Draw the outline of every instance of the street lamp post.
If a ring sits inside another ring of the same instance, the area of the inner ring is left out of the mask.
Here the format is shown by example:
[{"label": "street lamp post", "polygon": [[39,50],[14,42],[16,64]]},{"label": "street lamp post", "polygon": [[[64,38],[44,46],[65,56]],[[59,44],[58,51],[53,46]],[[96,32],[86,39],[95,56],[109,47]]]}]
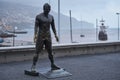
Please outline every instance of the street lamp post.
[{"label": "street lamp post", "polygon": [[96,19],[96,42],[98,39],[97,40],[98,37],[98,19]]},{"label": "street lamp post", "polygon": [[58,0],[58,32],[59,42],[60,44],[60,0]]},{"label": "street lamp post", "polygon": [[120,13],[116,13],[118,17],[118,41],[119,39],[119,15]]},{"label": "street lamp post", "polygon": [[73,38],[72,33],[72,23],[71,14],[71,10],[69,11],[70,15],[70,31],[71,39],[71,43],[73,43],[73,39],[72,36]]},{"label": "street lamp post", "polygon": [[[15,37],[13,35],[13,46],[15,46]],[[15,29],[16,31],[17,27],[14,27],[13,31],[14,29],[14,35],[15,33]]]},{"label": "street lamp post", "polygon": [[50,4],[50,0],[49,0],[49,4]]}]

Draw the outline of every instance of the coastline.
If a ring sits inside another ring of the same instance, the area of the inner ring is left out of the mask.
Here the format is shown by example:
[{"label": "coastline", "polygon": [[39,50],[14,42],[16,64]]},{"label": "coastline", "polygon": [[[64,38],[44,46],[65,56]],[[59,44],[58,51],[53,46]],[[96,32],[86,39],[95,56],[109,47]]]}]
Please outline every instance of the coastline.
[{"label": "coastline", "polygon": [[[82,43],[93,42],[91,43],[96,42],[100,42],[100,40],[98,40],[98,35],[96,35],[96,29],[79,29],[77,30],[73,30],[72,36],[73,40],[72,43]],[[26,34],[18,34],[16,38],[15,36],[15,46],[31,45],[34,45],[33,38],[34,34],[33,36],[33,29],[27,29],[28,33]],[[70,30],[61,30],[60,43],[64,44],[67,43],[71,43],[71,41]],[[115,29],[108,29],[107,32],[108,36],[108,40],[106,41],[114,41],[118,40],[118,36],[117,31],[119,30]],[[6,38],[4,43],[1,43],[2,45],[6,45],[11,46],[9,45],[13,46],[13,38]],[[54,44],[58,44],[56,41],[56,40],[52,31],[51,30],[52,43]],[[79,36],[81,35],[84,35],[84,37]]]}]

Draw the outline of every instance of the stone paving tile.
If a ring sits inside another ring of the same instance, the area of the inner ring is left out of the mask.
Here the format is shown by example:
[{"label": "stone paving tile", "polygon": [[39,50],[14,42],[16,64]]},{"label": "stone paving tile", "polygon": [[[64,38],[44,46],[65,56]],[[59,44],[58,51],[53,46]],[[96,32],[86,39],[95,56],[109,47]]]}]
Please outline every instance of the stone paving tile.
[{"label": "stone paving tile", "polygon": [[[65,77],[52,79],[48,79],[41,75],[39,77],[35,77],[26,75],[24,75],[24,70],[30,68],[32,63],[32,61],[13,62],[2,64],[0,64],[0,80],[120,80],[120,53],[109,53],[111,54],[94,55],[88,55],[72,56],[57,58],[55,58],[55,63],[59,66],[66,69],[66,71],[70,72],[73,75],[71,76]],[[37,69],[46,68],[46,67],[50,67],[50,63],[48,59],[41,59],[38,61],[37,68]]]}]

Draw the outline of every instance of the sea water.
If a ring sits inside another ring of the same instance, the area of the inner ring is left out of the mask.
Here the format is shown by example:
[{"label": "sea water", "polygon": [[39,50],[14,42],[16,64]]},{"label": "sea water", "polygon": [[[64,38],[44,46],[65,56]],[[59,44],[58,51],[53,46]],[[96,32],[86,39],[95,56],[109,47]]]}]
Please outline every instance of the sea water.
[{"label": "sea water", "polygon": [[[60,43],[71,43],[72,42],[77,43],[81,43],[94,42],[98,42],[99,40],[98,41],[98,36],[99,30],[94,28],[92,29],[81,29],[83,30],[79,29],[73,29],[72,32],[72,37],[71,36],[70,30],[66,29],[60,30],[60,36],[59,37]],[[16,38],[16,40],[20,40],[24,41],[33,42],[34,33],[34,29],[26,29],[27,33],[28,34],[18,34]],[[110,28],[106,30],[108,36],[108,40],[106,41],[117,41],[118,39],[118,29],[116,28]],[[53,32],[51,31],[52,38],[52,42],[53,44],[57,43],[54,36]],[[85,36],[80,36],[83,35]],[[72,39],[71,41],[71,37]]]}]

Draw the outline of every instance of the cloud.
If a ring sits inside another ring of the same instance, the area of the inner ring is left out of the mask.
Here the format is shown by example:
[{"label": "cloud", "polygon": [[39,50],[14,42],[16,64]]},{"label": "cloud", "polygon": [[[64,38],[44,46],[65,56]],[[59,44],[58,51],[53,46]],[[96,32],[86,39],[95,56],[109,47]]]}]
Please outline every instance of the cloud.
[{"label": "cloud", "polygon": [[117,12],[120,12],[120,6],[118,2],[119,1],[111,1],[106,5],[106,9],[110,12],[115,12],[113,13]]}]

